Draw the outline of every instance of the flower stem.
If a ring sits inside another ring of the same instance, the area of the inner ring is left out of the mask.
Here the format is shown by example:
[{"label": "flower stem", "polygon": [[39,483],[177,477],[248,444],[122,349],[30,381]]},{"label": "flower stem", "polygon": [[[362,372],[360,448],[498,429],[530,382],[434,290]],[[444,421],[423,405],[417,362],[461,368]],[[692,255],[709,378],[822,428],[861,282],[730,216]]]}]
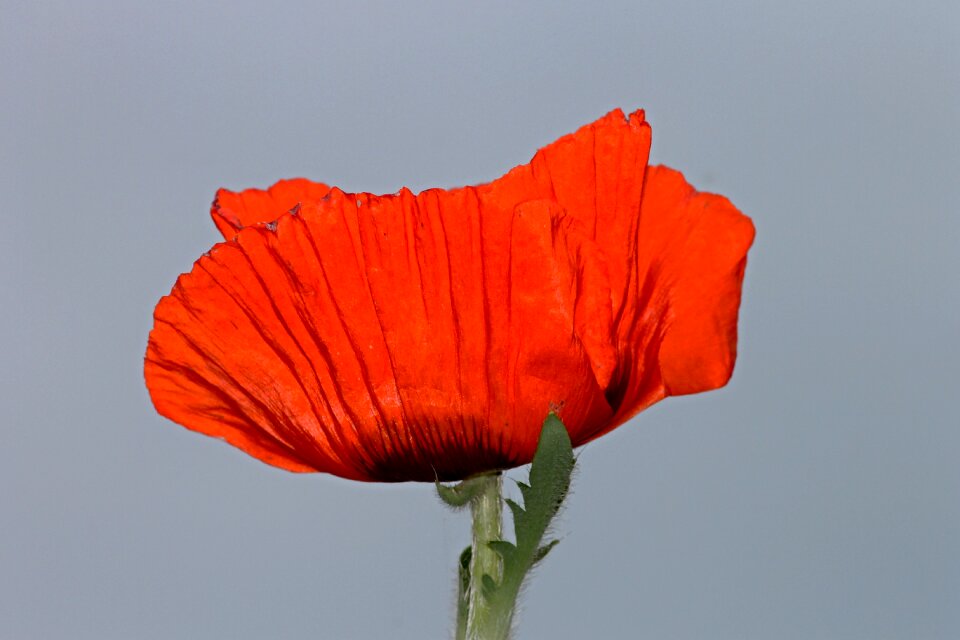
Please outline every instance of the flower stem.
[{"label": "flower stem", "polygon": [[490,580],[499,585],[503,574],[502,557],[487,544],[502,539],[502,475],[497,473],[475,479],[482,485],[471,503],[473,523],[472,530],[472,556],[470,562],[469,608],[466,637],[470,640],[504,640],[507,636],[512,616],[512,605],[508,611],[500,610],[484,591],[484,580]]}]

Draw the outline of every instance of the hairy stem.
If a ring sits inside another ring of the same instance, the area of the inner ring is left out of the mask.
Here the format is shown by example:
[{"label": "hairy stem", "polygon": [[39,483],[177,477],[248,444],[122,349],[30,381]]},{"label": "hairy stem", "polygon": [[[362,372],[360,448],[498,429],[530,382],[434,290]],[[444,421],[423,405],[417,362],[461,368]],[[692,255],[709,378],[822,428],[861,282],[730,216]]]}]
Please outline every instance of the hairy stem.
[{"label": "hairy stem", "polygon": [[473,523],[472,532],[472,554],[470,565],[469,609],[466,635],[469,640],[502,640],[507,637],[512,611],[500,611],[485,593],[484,584],[485,580],[499,584],[503,577],[502,557],[487,544],[502,539],[502,476],[498,473],[476,478],[482,484],[477,495],[471,501]]}]

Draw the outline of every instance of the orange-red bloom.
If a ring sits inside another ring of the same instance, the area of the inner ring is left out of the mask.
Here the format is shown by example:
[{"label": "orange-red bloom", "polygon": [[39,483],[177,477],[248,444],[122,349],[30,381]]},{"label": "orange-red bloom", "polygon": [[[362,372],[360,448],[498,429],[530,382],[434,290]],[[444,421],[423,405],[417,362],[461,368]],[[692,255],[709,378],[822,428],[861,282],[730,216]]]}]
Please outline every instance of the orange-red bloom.
[{"label": "orange-red bloom", "polygon": [[223,439],[271,465],[298,472],[317,471],[368,481],[447,480],[530,462],[544,417],[552,409],[563,418],[575,447],[602,435],[664,397],[710,390],[727,383],[736,355],[737,317],[747,252],[754,236],[753,224],[722,196],[696,192],[676,170],[647,164],[651,133],[641,110],[626,117],[618,110],[540,150],[532,160],[491,183],[473,187],[387,195],[353,194],[301,179],[282,181],[267,191],[218,192],[211,214],[226,239],[200,258],[157,306],[145,360],[146,383],[158,412],[190,429]]}]

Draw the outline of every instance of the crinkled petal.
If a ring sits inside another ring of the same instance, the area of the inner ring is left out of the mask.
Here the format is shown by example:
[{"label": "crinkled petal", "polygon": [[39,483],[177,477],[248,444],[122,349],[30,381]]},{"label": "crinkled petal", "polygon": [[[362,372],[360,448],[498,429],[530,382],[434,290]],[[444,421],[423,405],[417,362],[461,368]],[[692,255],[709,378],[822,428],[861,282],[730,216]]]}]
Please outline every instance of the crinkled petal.
[{"label": "crinkled petal", "polygon": [[316,203],[329,193],[330,187],[322,183],[318,183],[302,178],[279,181],[267,190],[251,189],[235,192],[224,189],[219,190],[211,207],[211,216],[226,240],[233,238],[242,227],[272,222],[299,205]]},{"label": "crinkled petal", "polygon": [[615,317],[620,317],[624,307],[634,304],[637,261],[637,223],[652,134],[641,109],[627,116],[618,109],[539,150],[528,164],[517,167],[501,178],[479,188],[485,195],[506,205],[532,199],[552,199],[569,215],[580,222],[605,255]]},{"label": "crinkled petal", "polygon": [[588,234],[602,250],[611,288],[618,365],[607,386],[607,397],[618,417],[610,424],[598,425],[586,440],[606,432],[665,396],[693,393],[723,386],[731,375],[736,351],[736,325],[746,253],[753,239],[753,225],[723,197],[695,192],[676,171],[660,167],[647,167],[651,136],[642,110],[628,116],[618,109],[541,149],[530,163],[479,189],[490,198],[507,204],[529,198],[550,198],[586,228]]},{"label": "crinkled petal", "polygon": [[269,226],[246,227],[203,257],[158,306],[146,360],[147,385],[159,411],[189,428],[222,438],[266,462],[292,470],[318,470],[361,480],[410,480],[457,479],[482,471],[525,464],[532,458],[541,422],[549,410],[559,411],[572,433],[585,433],[610,420],[613,414],[597,376],[609,378],[615,362],[610,286],[598,249],[574,218],[565,217],[555,202],[536,200],[503,207],[480,197],[474,188],[377,197],[333,191],[316,204],[305,204]]},{"label": "crinkled petal", "polygon": [[717,388],[730,379],[736,354],[736,326],[746,255],[753,238],[753,225],[723,197],[695,192],[677,171],[647,165],[651,133],[641,110],[626,117],[619,109],[540,150],[529,163],[488,184],[449,191],[430,190],[416,196],[405,190],[390,196],[354,195],[301,179],[282,181],[267,191],[219,192],[211,214],[228,241],[212,249],[158,306],[146,361],[147,383],[159,412],[192,429],[222,438],[266,462],[295,471],[317,470],[363,480],[413,480],[454,479],[530,461],[545,413],[558,410],[577,446],[610,430],[661,398]]},{"label": "crinkled petal", "polygon": [[732,374],[736,356],[738,314],[747,253],[754,237],[754,225],[723,196],[695,191],[676,170],[656,165],[647,170],[638,229],[638,272],[636,304],[626,308],[620,320],[619,331],[622,376],[618,388],[610,388],[608,395],[617,407],[617,416],[601,435],[663,397],[708,391],[725,385]]}]

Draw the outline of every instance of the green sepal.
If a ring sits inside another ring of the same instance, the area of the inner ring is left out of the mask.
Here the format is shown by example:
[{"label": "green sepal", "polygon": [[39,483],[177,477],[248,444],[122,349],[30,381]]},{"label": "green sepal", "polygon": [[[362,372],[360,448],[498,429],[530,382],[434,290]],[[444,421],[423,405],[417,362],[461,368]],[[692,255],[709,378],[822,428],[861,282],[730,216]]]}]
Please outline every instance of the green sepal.
[{"label": "green sepal", "polygon": [[469,478],[455,485],[443,485],[438,479],[435,484],[438,495],[445,504],[456,509],[466,506],[477,496],[482,487],[482,483],[477,481],[478,477]]}]

